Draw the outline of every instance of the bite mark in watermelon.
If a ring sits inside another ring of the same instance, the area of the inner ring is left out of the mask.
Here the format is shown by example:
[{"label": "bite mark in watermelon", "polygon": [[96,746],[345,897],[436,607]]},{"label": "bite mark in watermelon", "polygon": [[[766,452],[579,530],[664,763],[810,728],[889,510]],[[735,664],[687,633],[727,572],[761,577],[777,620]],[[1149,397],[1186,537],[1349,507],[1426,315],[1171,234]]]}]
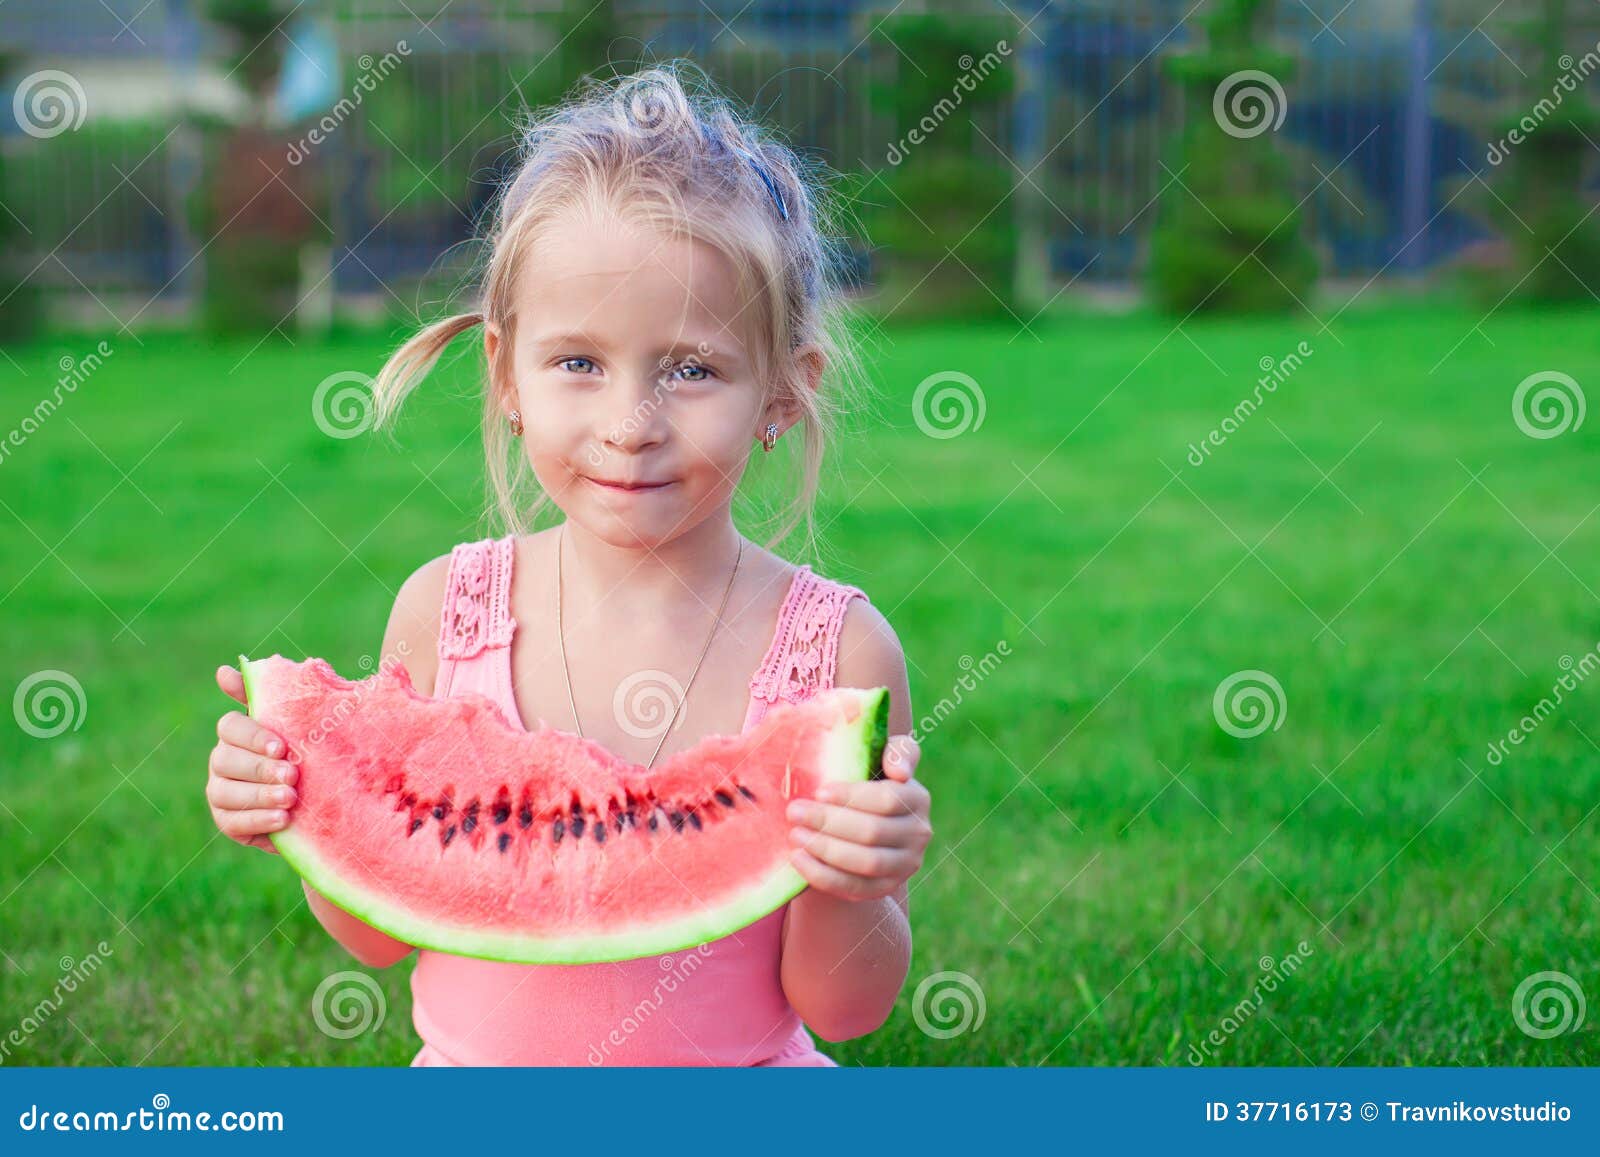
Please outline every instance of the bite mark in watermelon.
[{"label": "bite mark in watermelon", "polygon": [[250,715],[283,738],[300,771],[289,825],[271,837],[284,858],[322,895],[374,926],[411,944],[457,954],[524,963],[589,963],[673,952],[728,935],[781,907],[806,885],[789,860],[787,804],[812,795],[821,784],[879,778],[887,733],[888,691],[837,688],[802,703],[778,705],[743,736],[712,736],[648,769],[622,759],[590,740],[545,726],[528,732],[512,726],[492,700],[476,695],[439,699],[419,694],[398,662],[361,681],[345,680],[320,658],[298,662],[276,656],[241,663]]}]

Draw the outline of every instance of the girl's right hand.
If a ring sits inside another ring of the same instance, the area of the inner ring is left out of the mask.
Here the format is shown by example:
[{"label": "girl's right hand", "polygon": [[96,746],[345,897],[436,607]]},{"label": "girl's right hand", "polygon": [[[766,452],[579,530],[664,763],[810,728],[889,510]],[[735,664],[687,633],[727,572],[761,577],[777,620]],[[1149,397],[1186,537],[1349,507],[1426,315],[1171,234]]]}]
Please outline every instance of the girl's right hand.
[{"label": "girl's right hand", "polygon": [[[210,754],[206,795],[213,819],[220,831],[235,841],[276,854],[277,850],[266,834],[287,827],[289,810],[298,799],[294,786],[299,770],[283,758],[287,750],[283,740],[238,710],[223,714],[216,727],[219,741]],[[230,666],[221,666],[215,673],[220,690],[243,705],[247,702],[241,672]]]}]

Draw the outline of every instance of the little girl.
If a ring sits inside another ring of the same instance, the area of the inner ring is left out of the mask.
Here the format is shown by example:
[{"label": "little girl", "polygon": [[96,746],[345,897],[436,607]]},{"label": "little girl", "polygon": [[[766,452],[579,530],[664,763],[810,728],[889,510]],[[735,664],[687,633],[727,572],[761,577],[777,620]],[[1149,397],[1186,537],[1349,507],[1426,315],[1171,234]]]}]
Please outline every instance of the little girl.
[{"label": "little girl", "polygon": [[[508,536],[460,545],[418,569],[399,590],[382,645],[424,694],[490,696],[512,724],[566,727],[648,767],[707,736],[748,730],[775,704],[800,701],[833,685],[891,689],[887,779],[837,788],[789,807],[793,863],[810,886],[784,908],[729,936],[677,955],[590,965],[514,965],[420,950],[411,982],[421,1065],[599,1064],[830,1065],[805,1027],[834,1042],[871,1032],[884,1022],[907,975],[911,946],[906,890],[931,835],[928,792],[912,777],[919,759],[903,654],[893,631],[859,589],[828,580],[743,538],[730,508],[755,444],[768,452],[793,427],[803,439],[803,484],[783,533],[811,514],[827,426],[848,367],[839,293],[812,190],[794,153],[763,137],[703,84],[688,86],[673,66],[598,84],[528,127],[520,167],[497,201],[479,310],[427,326],[395,352],[375,382],[378,417],[386,422],[454,336],[481,325],[487,366],[484,413],[488,474]],[[220,719],[206,794],[217,826],[235,841],[272,851],[267,835],[291,822],[296,773],[282,740],[233,710]],[[367,967],[389,967],[415,950],[345,912],[306,886],[307,901],[325,929]],[[670,718],[643,727],[629,695],[637,687],[664,689]],[[565,519],[538,533],[521,532],[551,502]],[[524,516],[515,496],[528,469],[540,493]],[[221,690],[243,703],[240,673],[219,668]]]}]

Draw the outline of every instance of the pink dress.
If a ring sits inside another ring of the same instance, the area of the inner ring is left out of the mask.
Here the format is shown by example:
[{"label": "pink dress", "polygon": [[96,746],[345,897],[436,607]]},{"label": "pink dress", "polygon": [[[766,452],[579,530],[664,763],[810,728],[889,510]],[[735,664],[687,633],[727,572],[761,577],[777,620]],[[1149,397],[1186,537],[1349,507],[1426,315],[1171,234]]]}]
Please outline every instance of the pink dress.
[{"label": "pink dress", "polygon": [[[411,980],[414,1024],[424,1044],[413,1066],[607,1065],[830,1066],[786,998],[780,984],[780,938],[786,907],[725,938],[669,955],[593,965],[532,965],[492,962],[421,949]],[[514,724],[523,725],[513,692],[509,650],[516,624],[508,612],[514,537],[462,544],[453,549],[440,628],[436,697],[475,692],[493,699]],[[849,600],[866,596],[859,589],[821,578],[803,565],[792,579],[769,650],[750,681],[746,731],[776,702],[798,702],[833,685],[840,631]]]}]

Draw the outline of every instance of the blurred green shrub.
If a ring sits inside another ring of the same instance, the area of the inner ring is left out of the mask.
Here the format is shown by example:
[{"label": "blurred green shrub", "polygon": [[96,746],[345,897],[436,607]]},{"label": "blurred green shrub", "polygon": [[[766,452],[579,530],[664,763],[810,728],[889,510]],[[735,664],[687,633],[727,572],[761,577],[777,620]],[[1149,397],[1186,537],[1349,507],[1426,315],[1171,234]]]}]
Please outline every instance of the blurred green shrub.
[{"label": "blurred green shrub", "polygon": [[[1007,314],[1014,311],[1018,232],[1012,199],[1013,181],[1009,162],[976,132],[983,121],[992,140],[1000,132],[1014,84],[1012,25],[999,18],[898,13],[881,20],[872,31],[875,56],[896,61],[895,75],[869,85],[870,101],[889,120],[896,138],[887,145],[886,164],[861,183],[860,219],[872,247],[882,297],[898,316]],[[900,62],[901,55],[917,62],[918,68]]]},{"label": "blurred green shrub", "polygon": [[[1293,193],[1290,165],[1274,141],[1275,127],[1259,131],[1255,116],[1278,117],[1282,82],[1292,75],[1295,58],[1260,45],[1258,29],[1271,18],[1271,0],[1218,0],[1201,20],[1208,36],[1205,48],[1168,57],[1162,64],[1184,92],[1186,125],[1170,148],[1152,239],[1146,280],[1153,300],[1165,310],[1186,315],[1195,310],[1242,313],[1285,312],[1308,297],[1318,273],[1316,258],[1302,235],[1302,212]],[[1228,94],[1245,94],[1240,105],[1227,104]],[[1213,109],[1220,92],[1225,106]]]},{"label": "blurred green shrub", "polygon": [[[1528,78],[1536,103],[1507,114],[1498,122],[1489,157],[1503,168],[1485,209],[1510,243],[1513,255],[1510,297],[1530,304],[1589,300],[1600,282],[1600,222],[1583,184],[1600,134],[1600,112],[1586,100],[1571,57],[1563,53],[1572,28],[1566,0],[1544,0],[1539,18],[1519,23],[1518,37],[1534,46],[1543,60]],[[1497,302],[1509,287],[1485,287]]]},{"label": "blurred green shrub", "polygon": [[[26,227],[17,215],[24,200],[18,194],[22,183],[17,180],[6,143],[0,140],[0,201],[6,208],[0,211],[0,344],[11,344],[25,341],[37,331],[41,313],[40,294],[30,275],[36,261],[31,240],[39,235],[37,228]],[[0,54],[0,77],[10,77],[17,62],[13,55]]]}]

